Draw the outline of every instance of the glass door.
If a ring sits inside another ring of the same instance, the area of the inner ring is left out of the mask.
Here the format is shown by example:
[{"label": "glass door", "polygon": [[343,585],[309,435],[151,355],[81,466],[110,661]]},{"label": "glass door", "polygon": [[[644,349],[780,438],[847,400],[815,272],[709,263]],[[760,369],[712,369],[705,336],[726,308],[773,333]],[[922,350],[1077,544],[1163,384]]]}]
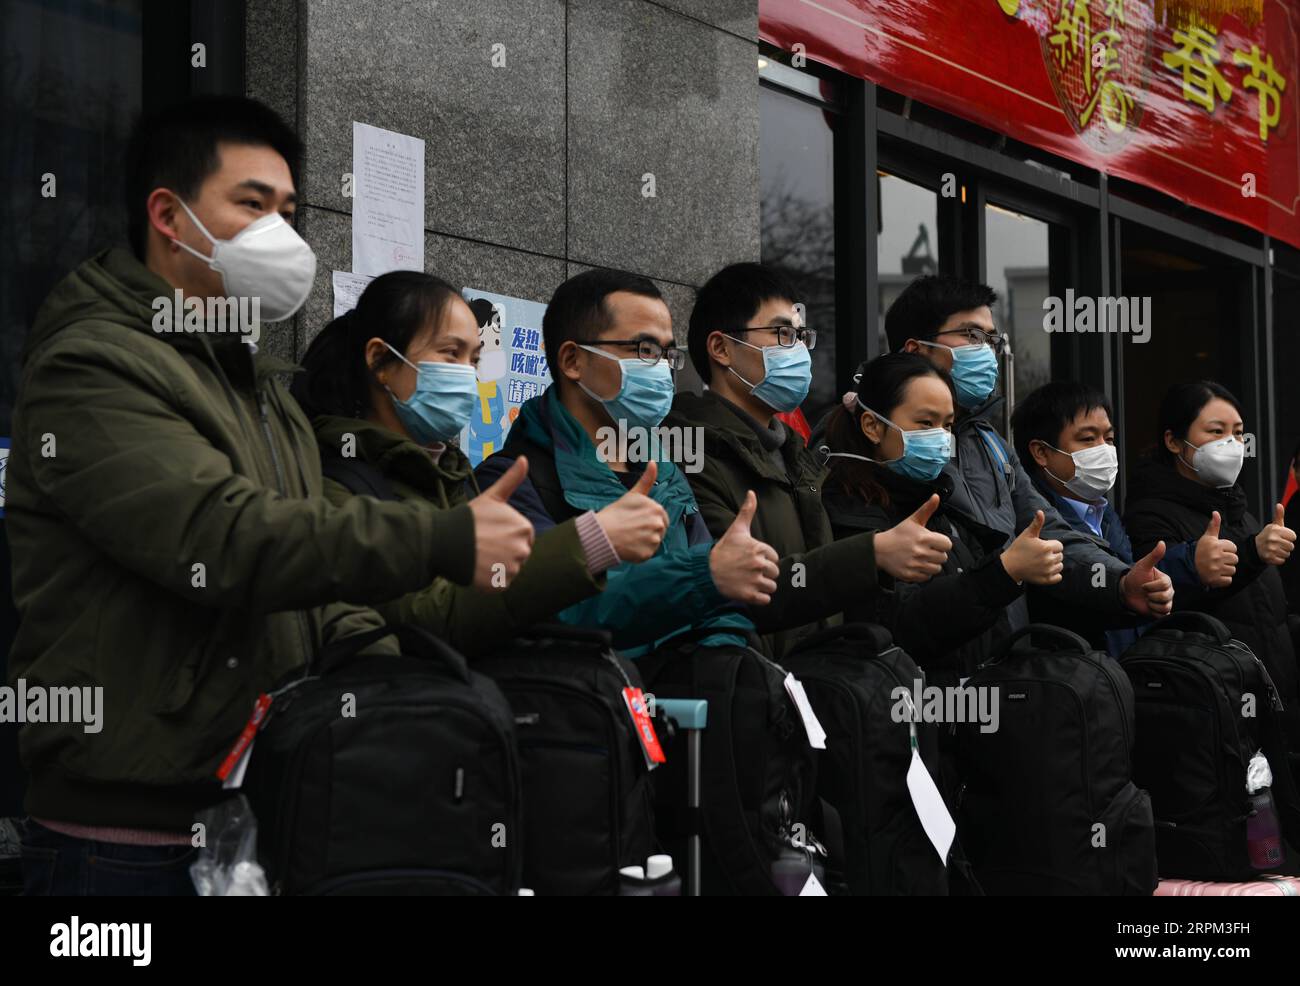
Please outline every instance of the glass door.
[{"label": "glass door", "polygon": [[1044,328],[1044,303],[1051,293],[1050,278],[1049,223],[990,201],[985,207],[986,281],[999,295],[993,322],[1008,340],[1000,375],[1006,399],[1004,419],[1008,438],[1009,415],[1018,394],[1026,394],[1052,379],[1051,338]]},{"label": "glass door", "polygon": [[1158,410],[1165,392],[1173,383],[1206,379],[1222,383],[1242,401],[1247,434],[1252,436],[1240,480],[1253,505],[1259,498],[1262,432],[1267,426],[1253,366],[1258,314],[1255,301],[1258,270],[1254,265],[1133,221],[1117,220],[1120,226],[1118,260],[1117,295],[1127,299],[1130,307],[1149,308],[1150,324],[1145,343],[1136,334],[1118,340],[1122,385],[1122,421],[1116,423],[1125,465],[1120,479],[1132,471],[1140,457],[1158,442]]}]

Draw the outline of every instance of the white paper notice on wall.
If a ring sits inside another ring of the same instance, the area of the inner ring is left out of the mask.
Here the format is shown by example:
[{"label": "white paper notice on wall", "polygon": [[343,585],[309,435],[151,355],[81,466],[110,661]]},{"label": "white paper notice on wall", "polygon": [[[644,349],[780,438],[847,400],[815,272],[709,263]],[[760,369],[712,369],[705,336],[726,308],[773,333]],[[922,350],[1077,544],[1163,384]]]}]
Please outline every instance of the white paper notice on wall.
[{"label": "white paper notice on wall", "polygon": [[393,270],[424,270],[424,196],[425,140],[353,121],[353,273],[375,276]]},{"label": "white paper notice on wall", "polygon": [[332,271],[333,297],[333,317],[337,318],[356,307],[359,297],[373,277],[369,275],[358,274],[340,271]]}]

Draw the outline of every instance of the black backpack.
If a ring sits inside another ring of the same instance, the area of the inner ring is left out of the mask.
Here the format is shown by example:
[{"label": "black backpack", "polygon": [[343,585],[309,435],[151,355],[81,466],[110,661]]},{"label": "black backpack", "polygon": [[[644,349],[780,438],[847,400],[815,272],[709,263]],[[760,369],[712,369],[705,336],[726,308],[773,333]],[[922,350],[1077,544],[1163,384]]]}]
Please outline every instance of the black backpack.
[{"label": "black backpack", "polygon": [[[1283,706],[1263,663],[1218,620],[1201,612],[1185,611],[1155,622],[1121,657],[1121,666],[1131,680],[1136,697],[1138,734],[1134,768],[1137,781],[1151,791],[1161,872],[1164,876],[1214,880],[1244,880],[1257,875],[1247,856],[1246,821],[1250,811],[1245,768],[1255,752],[1263,750],[1275,776],[1272,789],[1283,831],[1293,846],[1300,831],[1300,815],[1279,715]],[[1254,696],[1254,716],[1243,715],[1245,695]]]},{"label": "black backpack", "polygon": [[[354,635],[327,649],[308,675],[277,691],[258,732],[243,786],[259,823],[259,852],[275,893],[318,895],[511,895],[520,887],[524,836],[513,715],[494,682],[468,669],[463,658],[440,640],[415,627],[388,627]],[[403,657],[361,656],[358,651],[394,632],[400,637]],[[349,694],[354,715],[346,715]]]},{"label": "black backpack", "polygon": [[824,864],[825,851],[812,833],[816,760],[799,713],[784,687],[785,670],[751,647],[700,645],[703,639],[724,631],[702,628],[678,635],[638,661],[650,689],[661,698],[702,698],[709,702],[701,746],[701,807],[698,819],[688,806],[687,752],[684,732],[666,738],[667,763],[655,772],[659,840],[675,859],[686,859],[688,836],[697,829],[702,834],[700,886],[705,895],[779,895],[771,864],[794,855],[808,859],[810,868]]},{"label": "black backpack", "polygon": [[614,652],[605,631],[555,625],[536,628],[497,654],[475,659],[475,668],[495,679],[513,709],[522,766],[526,811],[524,823],[524,886],[546,895],[612,895],[618,892],[620,867],[642,864],[655,851],[653,783],[635,728],[622,696],[624,688],[641,686],[637,665]]},{"label": "black backpack", "polygon": [[979,722],[956,723],[958,764],[962,782],[958,807],[958,831],[981,884],[989,894],[1151,895],[1157,883],[1151,798],[1133,782],[1131,760],[1135,732],[1133,688],[1117,663],[1076,634],[1050,625],[1032,624],[1013,633],[999,656],[979,666],[964,687],[991,690],[984,693],[998,710],[995,730],[984,733]]},{"label": "black backpack", "polygon": [[[924,683],[924,673],[902,649],[894,645],[887,629],[875,624],[858,623],[829,628],[800,640],[796,648],[783,658],[783,665],[798,675],[828,735],[826,751],[820,751],[816,782],[817,794],[838,813],[842,835],[831,841],[832,867],[841,870],[851,892],[860,895],[948,895],[948,871],[922,827],[907,787],[906,776],[912,760],[909,722],[895,720],[893,690],[903,686],[910,696],[917,681]],[[940,780],[938,727],[930,722],[916,724],[920,757],[937,784]],[[843,841],[843,861],[834,859]]]}]

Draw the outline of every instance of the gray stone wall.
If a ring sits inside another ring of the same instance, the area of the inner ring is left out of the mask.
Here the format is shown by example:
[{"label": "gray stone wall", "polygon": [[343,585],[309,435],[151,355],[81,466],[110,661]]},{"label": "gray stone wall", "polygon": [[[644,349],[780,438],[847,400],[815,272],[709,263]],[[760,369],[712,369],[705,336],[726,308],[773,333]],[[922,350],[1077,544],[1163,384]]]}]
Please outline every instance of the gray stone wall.
[{"label": "gray stone wall", "polygon": [[[298,227],[320,258],[316,286],[292,331],[267,333],[271,348],[295,358],[332,314],[331,269],[351,270],[351,199],[342,194],[342,175],[351,170],[353,120],[424,138],[426,145],[426,269],[450,281],[545,302],[559,282],[589,266],[621,267],[653,278],[666,294],[682,341],[695,287],[725,263],[759,258],[757,0],[249,0],[247,11],[247,89],[295,123],[305,144]],[[654,175],[655,198],[642,195],[645,174]],[[493,67],[492,50],[505,45],[505,66]]]}]

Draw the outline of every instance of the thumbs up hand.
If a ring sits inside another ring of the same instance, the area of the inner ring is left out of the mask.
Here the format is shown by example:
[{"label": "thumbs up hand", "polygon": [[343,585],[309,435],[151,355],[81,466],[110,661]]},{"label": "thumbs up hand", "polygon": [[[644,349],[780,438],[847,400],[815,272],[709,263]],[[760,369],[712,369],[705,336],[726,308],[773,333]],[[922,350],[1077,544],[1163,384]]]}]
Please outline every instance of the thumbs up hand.
[{"label": "thumbs up hand", "polygon": [[1261,559],[1267,564],[1280,565],[1287,560],[1295,546],[1296,536],[1294,531],[1286,527],[1284,505],[1277,503],[1273,521],[1265,526],[1256,536],[1256,545]]},{"label": "thumbs up hand", "polygon": [[779,573],[777,553],[771,546],[753,537],[750,528],[757,506],[756,495],[750,489],[740,510],[727,530],[712,548],[709,557],[710,571],[717,590],[726,598],[752,605],[765,605],[770,602],[770,594],[777,589],[776,579]]},{"label": "thumbs up hand", "polygon": [[657,463],[652,460],[634,486],[620,498],[597,512],[596,516],[620,560],[626,562],[642,562],[654,556],[667,530],[668,520],[666,512],[650,495],[657,477]]},{"label": "thumbs up hand", "polygon": [[877,567],[900,581],[909,582],[922,582],[940,573],[952,546],[950,539],[941,533],[929,530],[926,525],[937,509],[940,501],[938,494],[934,494],[911,515],[894,527],[875,534],[874,549]]},{"label": "thumbs up hand", "polygon": [[1172,581],[1169,576],[1159,571],[1156,567],[1165,554],[1165,543],[1162,539],[1146,556],[1141,559],[1122,578],[1120,586],[1125,605],[1139,615],[1156,618],[1166,615],[1171,612],[1174,592]]},{"label": "thumbs up hand", "polygon": [[1000,560],[1005,570],[1014,580],[1039,585],[1050,585],[1061,581],[1063,568],[1063,545],[1058,540],[1043,540],[1040,536],[1046,519],[1043,511],[1039,509],[1030,525],[1001,553]]},{"label": "thumbs up hand", "polygon": [[528,519],[508,504],[510,498],[527,476],[528,468],[527,458],[520,456],[494,484],[468,503],[474,519],[475,569],[472,584],[475,588],[487,591],[500,591],[512,580],[530,553],[534,538],[534,529]]},{"label": "thumbs up hand", "polygon": [[1221,517],[1218,511],[1214,511],[1204,533],[1196,542],[1195,565],[1201,582],[1209,588],[1222,588],[1230,585],[1235,574],[1238,558],[1237,546],[1233,541],[1220,538]]}]

